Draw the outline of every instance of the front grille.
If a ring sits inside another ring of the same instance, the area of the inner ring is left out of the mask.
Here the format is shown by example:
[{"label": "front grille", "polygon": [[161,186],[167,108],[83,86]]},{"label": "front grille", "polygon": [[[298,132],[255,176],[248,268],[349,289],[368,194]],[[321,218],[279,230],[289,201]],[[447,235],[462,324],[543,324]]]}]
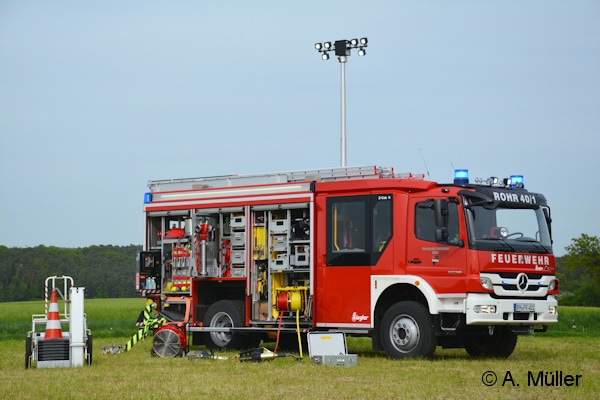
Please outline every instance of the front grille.
[{"label": "front grille", "polygon": [[[501,272],[497,274],[502,278],[505,279],[516,279],[516,278],[519,273],[520,272]],[[528,273],[527,275],[529,280],[537,280],[541,279],[543,275],[541,274],[532,273]]]},{"label": "front grille", "polygon": [[503,299],[520,300],[518,301],[527,300],[547,300],[548,295],[538,297],[530,296],[522,296],[524,297],[518,296],[501,296],[494,293],[490,293],[489,296],[495,299]]},{"label": "front grille", "polygon": [[[502,287],[506,290],[514,291],[518,291],[519,290],[516,285],[510,284],[503,284]],[[529,285],[526,291],[536,291],[542,286],[537,285]]]}]

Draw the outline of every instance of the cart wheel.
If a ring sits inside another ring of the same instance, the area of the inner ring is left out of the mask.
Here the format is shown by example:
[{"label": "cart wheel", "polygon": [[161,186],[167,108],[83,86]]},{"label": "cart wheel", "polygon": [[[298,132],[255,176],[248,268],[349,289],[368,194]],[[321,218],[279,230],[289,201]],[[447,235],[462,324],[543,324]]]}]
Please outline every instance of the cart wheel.
[{"label": "cart wheel", "polygon": [[92,365],[92,358],[93,352],[92,354],[93,348],[92,335],[90,332],[87,336],[87,345],[86,349],[87,355],[86,354],[87,361],[87,365]]},{"label": "cart wheel", "polygon": [[29,334],[26,338],[25,360],[25,368],[27,369],[29,368],[31,363],[32,349],[32,338]]}]

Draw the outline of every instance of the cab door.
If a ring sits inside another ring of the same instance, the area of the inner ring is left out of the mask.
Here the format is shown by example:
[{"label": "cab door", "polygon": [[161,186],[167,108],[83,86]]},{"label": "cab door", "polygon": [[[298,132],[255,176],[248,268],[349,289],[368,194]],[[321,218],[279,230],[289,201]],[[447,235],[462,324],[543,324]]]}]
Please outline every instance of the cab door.
[{"label": "cab door", "polygon": [[392,194],[370,194],[358,196],[338,196],[321,199],[319,231],[319,252],[316,258],[316,297],[315,321],[317,326],[356,327],[369,327],[372,322],[370,312],[370,278],[372,266],[376,264],[391,238],[392,226]]},{"label": "cab door", "polygon": [[[406,273],[418,276],[427,281],[435,290],[439,294],[466,294],[467,269],[466,260],[466,232],[458,198],[443,199],[437,202],[430,197],[424,197],[414,196],[409,201],[409,207],[408,230],[413,230],[407,233],[407,253]],[[444,217],[444,223],[440,222],[440,215]],[[443,206],[446,210],[437,210],[435,209]],[[438,212],[438,217],[436,222],[436,212]]]}]

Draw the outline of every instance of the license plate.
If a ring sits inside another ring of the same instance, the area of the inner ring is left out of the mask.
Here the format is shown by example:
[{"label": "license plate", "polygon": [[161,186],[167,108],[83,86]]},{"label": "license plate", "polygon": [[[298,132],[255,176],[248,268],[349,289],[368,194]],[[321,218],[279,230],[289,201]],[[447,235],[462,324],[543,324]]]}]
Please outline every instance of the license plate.
[{"label": "license plate", "polygon": [[529,303],[515,303],[514,306],[514,312],[535,312],[535,304]]}]

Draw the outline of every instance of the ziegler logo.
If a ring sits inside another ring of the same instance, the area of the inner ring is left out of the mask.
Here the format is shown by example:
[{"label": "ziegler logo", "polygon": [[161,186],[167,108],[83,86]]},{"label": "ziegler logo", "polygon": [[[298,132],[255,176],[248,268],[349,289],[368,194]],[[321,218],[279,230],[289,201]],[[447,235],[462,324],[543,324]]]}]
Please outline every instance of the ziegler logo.
[{"label": "ziegler logo", "polygon": [[352,322],[360,322],[367,321],[369,317],[366,315],[358,315],[355,311],[352,315]]}]

